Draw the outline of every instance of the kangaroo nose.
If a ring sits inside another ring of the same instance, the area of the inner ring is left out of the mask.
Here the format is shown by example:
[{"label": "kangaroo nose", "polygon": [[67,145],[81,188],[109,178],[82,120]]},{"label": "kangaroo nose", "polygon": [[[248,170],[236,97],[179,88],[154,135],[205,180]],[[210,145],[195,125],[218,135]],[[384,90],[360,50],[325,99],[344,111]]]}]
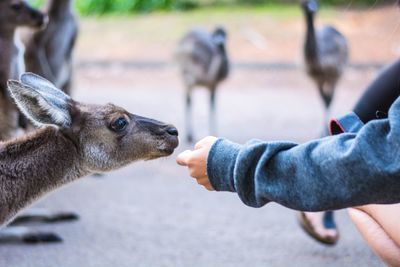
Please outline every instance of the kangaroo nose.
[{"label": "kangaroo nose", "polygon": [[166,130],[168,134],[172,135],[173,136],[178,136],[178,131],[175,127],[171,126],[169,126]]}]

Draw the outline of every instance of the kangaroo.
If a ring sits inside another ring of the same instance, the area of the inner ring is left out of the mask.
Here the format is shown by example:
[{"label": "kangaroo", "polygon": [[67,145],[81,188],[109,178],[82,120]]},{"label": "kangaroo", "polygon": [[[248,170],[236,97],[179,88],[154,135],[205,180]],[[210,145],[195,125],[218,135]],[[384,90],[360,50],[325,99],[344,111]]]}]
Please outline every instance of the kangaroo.
[{"label": "kangaroo", "polygon": [[18,78],[23,68],[23,61],[21,59],[22,50],[21,52],[20,42],[16,34],[16,30],[18,26],[41,27],[46,23],[46,17],[40,12],[30,7],[25,1],[19,0],[2,0],[0,3],[0,140],[5,140],[11,138],[15,133],[18,128],[18,111],[14,104],[11,102],[6,89],[7,87],[7,80],[11,78]]},{"label": "kangaroo", "polygon": [[40,129],[28,135],[5,142],[0,144],[0,224],[4,225],[19,211],[46,193],[84,176],[97,172],[105,172],[117,169],[138,160],[150,160],[170,155],[178,145],[178,131],[174,126],[151,119],[132,114],[122,108],[112,104],[100,105],[94,105],[77,102],[45,79],[32,73],[26,73],[21,76],[20,80],[10,80],[7,85],[11,95],[21,112],[29,118]]},{"label": "kangaroo", "polygon": [[73,9],[73,0],[49,0],[47,3],[47,14],[49,18],[49,22],[44,30],[38,30],[27,36],[25,42],[26,50],[25,55],[26,71],[35,73],[45,78],[55,84],[57,88],[62,89],[65,93],[70,94],[70,90],[72,81],[72,54],[78,32],[78,28],[76,16]]}]

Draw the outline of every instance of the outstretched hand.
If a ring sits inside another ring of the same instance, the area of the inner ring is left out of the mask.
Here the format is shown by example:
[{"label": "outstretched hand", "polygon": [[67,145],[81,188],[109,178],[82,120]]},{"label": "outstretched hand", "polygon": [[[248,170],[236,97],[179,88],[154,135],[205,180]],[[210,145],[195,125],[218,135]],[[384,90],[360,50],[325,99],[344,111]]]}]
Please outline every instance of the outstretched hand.
[{"label": "outstretched hand", "polygon": [[179,165],[188,167],[189,175],[197,180],[197,183],[205,187],[206,189],[211,191],[214,190],[209,180],[207,173],[207,160],[210,149],[217,139],[217,137],[209,136],[202,139],[194,145],[194,150],[187,150],[179,154],[176,160]]}]

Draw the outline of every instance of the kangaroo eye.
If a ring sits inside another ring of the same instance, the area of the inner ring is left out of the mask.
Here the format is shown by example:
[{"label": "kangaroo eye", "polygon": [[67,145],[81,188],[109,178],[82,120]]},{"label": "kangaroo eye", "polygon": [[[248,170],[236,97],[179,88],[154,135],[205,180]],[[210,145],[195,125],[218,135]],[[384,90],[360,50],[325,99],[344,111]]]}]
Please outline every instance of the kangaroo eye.
[{"label": "kangaroo eye", "polygon": [[20,11],[22,8],[22,4],[20,3],[13,3],[12,5],[11,3],[11,8],[15,11]]},{"label": "kangaroo eye", "polygon": [[128,121],[123,117],[121,117],[119,118],[113,122],[111,124],[111,129],[117,132],[123,131],[126,127],[128,125]]}]

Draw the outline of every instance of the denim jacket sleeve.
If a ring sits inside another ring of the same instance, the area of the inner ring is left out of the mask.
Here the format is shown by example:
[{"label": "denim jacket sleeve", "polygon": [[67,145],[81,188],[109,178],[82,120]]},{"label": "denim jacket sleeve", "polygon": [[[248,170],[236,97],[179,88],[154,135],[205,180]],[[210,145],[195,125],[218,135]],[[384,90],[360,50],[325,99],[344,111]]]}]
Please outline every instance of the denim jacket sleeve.
[{"label": "denim jacket sleeve", "polygon": [[218,191],[226,191],[237,192],[242,201],[246,204],[253,207],[259,207],[273,201],[293,209],[307,211],[330,210],[368,204],[388,204],[400,202],[400,97],[391,106],[387,119],[373,120],[363,126],[349,127],[350,131],[339,135],[328,137],[302,144],[297,144],[289,142],[266,142],[253,140],[241,146],[224,139],[218,139],[211,148],[207,161],[207,173],[214,188]]}]

